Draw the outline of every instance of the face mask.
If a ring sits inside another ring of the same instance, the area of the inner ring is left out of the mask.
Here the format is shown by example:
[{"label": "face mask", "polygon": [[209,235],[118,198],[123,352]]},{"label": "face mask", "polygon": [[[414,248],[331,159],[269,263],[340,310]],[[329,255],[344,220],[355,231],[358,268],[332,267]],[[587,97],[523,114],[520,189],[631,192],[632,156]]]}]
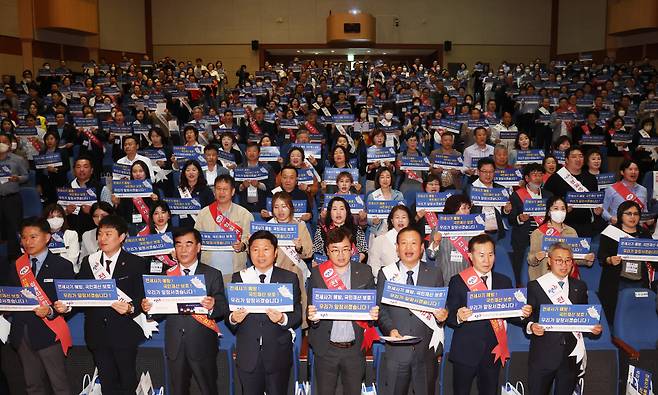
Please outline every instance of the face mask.
[{"label": "face mask", "polygon": [[415,102],[414,101],[413,106],[420,106],[420,103],[419,102]]},{"label": "face mask", "polygon": [[534,190],[539,190],[541,187],[541,183],[534,183],[530,182],[532,183],[528,183],[528,187],[529,186]]},{"label": "face mask", "polygon": [[625,110],[619,110],[618,113],[619,116],[621,117],[625,116],[625,112],[626,114]]},{"label": "face mask", "polygon": [[393,114],[389,112],[388,112],[386,113],[385,114],[385,119],[389,121],[393,118]]},{"label": "face mask", "polygon": [[48,218],[47,220],[50,226],[51,230],[58,230],[63,226],[64,222],[64,218],[62,217],[55,217],[51,218]]},{"label": "face mask", "polygon": [[554,222],[559,223],[563,223],[565,219],[566,215],[566,211],[558,210],[551,210],[550,213],[550,217]]},{"label": "face mask", "polygon": [[645,125],[643,128],[644,131],[649,132],[651,131],[652,127],[651,125]]},{"label": "face mask", "polygon": [[465,103],[470,105],[471,103],[472,105],[472,101],[470,100],[466,100]]},{"label": "face mask", "polygon": [[0,153],[5,153],[9,151],[9,145],[8,145],[5,143],[0,143]]}]

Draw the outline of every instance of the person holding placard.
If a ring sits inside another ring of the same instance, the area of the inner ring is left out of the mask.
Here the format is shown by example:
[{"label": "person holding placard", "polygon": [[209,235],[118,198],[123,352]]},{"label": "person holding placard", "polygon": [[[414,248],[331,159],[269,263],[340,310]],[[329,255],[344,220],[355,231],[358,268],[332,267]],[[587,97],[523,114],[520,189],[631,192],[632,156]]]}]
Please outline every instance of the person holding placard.
[{"label": "person holding placard", "polygon": [[71,390],[66,373],[66,355],[72,344],[71,334],[64,318],[54,309],[53,304],[57,298],[53,279],[74,279],[73,265],[65,259],[49,252],[47,247],[50,240],[50,227],[46,219],[33,217],[22,221],[20,232],[21,242],[25,252],[16,262],[14,270],[9,270],[9,284],[26,288],[34,288],[40,305],[32,312],[13,312],[11,328],[9,335],[9,343],[17,350],[23,370],[27,394],[53,393],[57,395],[71,395]]},{"label": "person holding placard", "polygon": [[460,170],[452,168],[450,169],[445,169],[436,163],[436,157],[439,155],[447,155],[453,157],[460,157],[461,153],[454,148],[456,139],[455,133],[445,132],[441,135],[440,143],[441,145],[430,153],[430,159],[432,166],[430,169],[430,173],[436,176],[440,179],[441,191],[452,189],[462,190],[462,176]]},{"label": "person holding placard", "polygon": [[358,262],[363,262],[367,259],[368,245],[366,244],[365,235],[362,229],[354,223],[349,204],[345,199],[339,196],[334,196],[327,206],[327,215],[323,223],[319,223],[316,229],[313,240],[313,252],[323,254],[326,249],[326,239],[329,231],[337,227],[346,227],[352,236],[353,246],[353,255]]},{"label": "person holding placard", "polygon": [[[189,199],[194,199],[198,201],[201,208],[208,206],[215,200],[212,191],[208,186],[200,163],[196,160],[187,160],[184,164],[181,169],[179,186],[174,193],[174,197]],[[192,214],[188,215],[180,215],[179,226],[193,227],[195,223],[197,215]]]},{"label": "person holding placard", "polygon": [[[113,194],[112,197],[112,202],[116,210],[116,214],[122,217],[129,224],[129,231],[130,235],[144,234],[148,234],[149,212],[151,205],[158,200],[158,195],[154,192],[148,197],[120,198]],[[140,180],[145,181],[150,179],[149,168],[144,161],[138,160],[131,165],[131,180]]]},{"label": "person holding placard", "polygon": [[234,180],[231,176],[223,174],[217,177],[214,184],[214,192],[216,201],[201,210],[197,218],[195,228],[200,231],[211,232],[233,232],[237,235],[232,251],[203,251],[202,256],[202,261],[225,273],[225,281],[229,273],[240,270],[246,266],[247,245],[250,229],[250,225],[254,220],[253,215],[242,207],[232,202],[233,197],[235,193]]},{"label": "person holding placard", "polygon": [[483,127],[476,127],[474,133],[475,142],[471,145],[465,148],[463,154],[463,164],[462,173],[472,176],[476,174],[476,169],[473,168],[473,158],[482,158],[489,157],[494,155],[494,147],[487,144],[487,130]]},{"label": "person holding placard", "polygon": [[11,143],[9,135],[0,134],[0,169],[2,169],[0,176],[0,220],[1,225],[0,229],[0,240],[7,241],[8,259],[14,259],[21,255],[20,247],[16,236],[23,216],[23,207],[22,200],[19,194],[19,184],[24,183],[28,181],[28,175],[27,162],[10,152]]},{"label": "person holding placard", "polygon": [[267,171],[267,178],[259,180],[257,179],[238,181],[239,200],[241,205],[253,213],[259,212],[265,208],[266,202],[266,197],[274,187],[275,175],[269,165],[265,162],[259,162],[260,150],[259,144],[255,142],[248,142],[245,151],[246,162],[238,166],[237,169],[246,168],[256,169],[263,168]]},{"label": "person holding placard", "polygon": [[301,323],[301,294],[295,274],[274,266],[277,256],[278,241],[274,235],[267,231],[257,231],[249,237],[249,254],[253,267],[233,273],[231,283],[279,283],[292,284],[293,311],[286,313],[273,308],[267,309],[266,313],[250,313],[248,309],[242,308],[232,311],[226,319],[226,324],[236,335],[237,346],[236,363],[243,395],[260,395],[265,392],[270,395],[287,395],[293,351],[293,343],[290,329],[295,330]]},{"label": "person holding placard", "polygon": [[[395,180],[393,171],[386,167],[382,167],[377,172],[375,179],[375,190],[367,196],[366,201],[387,200],[404,201],[404,195],[400,191],[393,189],[394,181]],[[383,234],[387,231],[387,223],[378,218],[373,219],[368,219],[367,222],[370,227],[371,237]]]},{"label": "person holding placard", "polygon": [[[505,227],[503,223],[503,216],[508,216],[512,209],[512,204],[508,201],[504,205],[496,206],[478,206],[473,204],[471,211],[474,214],[484,214],[485,218],[485,232],[495,236],[499,239],[503,239],[505,232]],[[482,188],[505,188],[501,185],[494,182],[495,164],[492,158],[485,157],[478,160],[477,169],[478,178],[472,183],[466,186],[464,193],[471,198],[472,202],[474,200],[471,194],[473,187]]]},{"label": "person holding placard", "polygon": [[403,205],[396,205],[390,212],[387,219],[387,226],[389,230],[385,233],[372,239],[371,245],[369,247],[368,264],[372,270],[373,276],[377,276],[381,268],[399,261],[396,248],[396,239],[399,231],[409,226],[416,226],[415,222],[411,222],[413,217],[409,208]]},{"label": "person holding placard", "polygon": [[[94,178],[92,158],[83,153],[74,160],[73,169],[73,173],[74,179],[70,182],[70,187],[76,189],[82,188],[91,189],[97,197],[97,202],[101,201],[101,197],[104,187]],[[92,218],[93,212],[90,205],[74,206],[76,205],[69,205],[65,207],[67,215],[67,221],[71,228],[78,232],[79,237],[82,237],[84,233],[96,227]],[[109,195],[109,192],[105,192]]]},{"label": "person holding placard", "polygon": [[50,226],[51,232],[51,240],[49,247],[53,253],[67,259],[73,266],[75,272],[77,273],[79,269],[78,259],[80,252],[80,245],[76,231],[70,229],[66,220],[64,209],[59,205],[55,203],[45,206],[42,212],[42,217],[46,219]]},{"label": "person holding placard", "polygon": [[[548,251],[548,265],[551,271],[528,283],[528,304],[532,306],[532,313],[526,326],[526,332],[530,337],[530,343],[528,368],[529,394],[534,395],[548,395],[553,386],[555,395],[572,395],[576,386],[578,378],[585,374],[586,354],[582,332],[554,332],[546,331],[542,325],[538,324],[541,305],[555,305],[588,304],[587,285],[583,281],[570,277],[574,261],[571,248],[566,243],[556,243],[551,245]],[[596,324],[590,332],[594,335],[599,335],[602,330],[601,324]]]},{"label": "person holding placard", "polygon": [[[340,377],[344,395],[360,395],[361,385],[365,377],[365,354],[377,337],[375,329],[371,321],[321,319],[318,313],[318,306],[308,305],[309,343],[314,352],[315,376],[317,380],[317,393],[321,395],[335,394],[338,378]],[[374,278],[365,266],[357,263],[351,263],[351,235],[346,228],[342,227],[328,231],[326,252],[329,260],[313,268],[309,280],[308,299],[313,300],[313,289],[350,290],[375,289]],[[379,317],[379,306],[374,306],[369,311],[370,319],[376,322]]]},{"label": "person holding placard", "polygon": [[[122,247],[128,232],[128,226],[120,216],[112,215],[104,218],[99,222],[98,239],[100,250],[90,255],[83,260],[77,279],[102,280],[115,279],[120,298],[109,307],[91,307],[85,309],[85,339],[87,346],[91,352],[101,380],[104,393],[127,393],[135,391],[138,381],[136,370],[137,347],[144,339],[144,331],[135,318],[139,319],[141,312],[141,301],[144,297],[142,275],[147,273],[146,263],[142,258],[127,252]],[[61,314],[71,311],[71,307],[58,300],[54,306],[57,312]]]},{"label": "person holding placard", "polygon": [[87,231],[82,235],[80,258],[80,261],[89,255],[97,251],[98,251],[97,231],[100,220],[106,216],[114,214],[114,207],[109,203],[101,201],[95,203],[91,206],[90,211],[93,220],[94,228]]},{"label": "person holding placard", "polygon": [[[198,257],[201,250],[201,235],[195,228],[177,228],[173,234],[177,264],[166,271],[166,276],[189,276],[200,275],[204,277],[207,296],[199,303],[207,310],[207,314],[169,314],[159,317],[167,320],[167,329],[165,333],[165,351],[168,361],[167,366],[172,385],[172,394],[189,394],[191,380],[193,376],[202,394],[213,395],[218,393],[217,382],[217,367],[216,360],[218,351],[217,338],[220,333],[217,323],[227,315],[228,309],[224,289],[222,273],[210,266],[199,262]],[[145,297],[141,302],[142,310],[148,314],[154,303]]]},{"label": "person holding placard", "polygon": [[[443,329],[440,325],[445,321],[449,314],[445,307],[427,311],[418,310],[382,303],[385,286],[388,282],[435,288],[444,286],[443,277],[440,268],[430,266],[421,260],[424,249],[422,234],[414,227],[407,227],[400,230],[397,234],[396,244],[399,261],[384,267],[378,272],[377,287],[378,303],[380,307],[378,325],[383,334],[391,338],[386,345],[386,351],[383,364],[384,368],[384,385],[379,388],[383,394],[390,395],[407,394],[410,389],[417,395],[435,394],[438,371],[438,357],[443,351]],[[406,336],[414,337],[419,341],[410,343],[398,343]]]},{"label": "person holding placard", "polygon": [[[468,255],[473,265],[453,277],[450,281],[446,306],[449,312],[447,324],[454,329],[449,359],[453,364],[453,395],[470,395],[473,380],[477,379],[478,392],[482,395],[496,395],[499,389],[498,380],[500,369],[510,356],[507,344],[507,334],[503,318],[499,319],[468,321],[474,312],[467,307],[467,295],[469,291],[477,291],[512,288],[512,281],[502,274],[492,271],[495,262],[495,241],[488,235],[482,234],[472,238],[468,244]],[[532,312],[532,307],[526,304],[522,309],[522,316],[527,318]],[[507,321],[520,325],[522,319],[516,318]]]},{"label": "person holding placard", "polygon": [[[375,161],[366,165],[366,185],[365,191],[368,193],[376,189],[375,185],[378,172],[381,167],[386,167],[393,172],[395,168],[393,163],[389,161]],[[384,148],[386,141],[386,132],[381,129],[374,129],[370,134],[370,138],[372,145],[368,148],[371,149]]]},{"label": "person holding placard", "polygon": [[65,149],[59,148],[59,135],[53,131],[49,131],[44,136],[45,147],[40,153],[40,155],[59,155],[59,159],[61,164],[57,165],[50,164],[45,168],[39,168],[37,171],[37,184],[45,203],[57,203],[57,188],[65,187],[67,183],[67,173],[70,168],[70,164],[68,152]]},{"label": "person holding placard", "polygon": [[617,209],[616,225],[609,225],[601,234],[598,256],[599,263],[602,267],[598,292],[604,311],[609,323],[614,323],[615,312],[619,290],[627,288],[650,288],[650,273],[655,271],[655,262],[624,260],[618,254],[619,239],[626,238],[651,239],[651,235],[639,225],[641,209],[638,203],[632,200],[627,200],[620,204]]},{"label": "person holding placard", "polygon": [[214,185],[214,181],[216,177],[222,174],[229,174],[229,170],[221,165],[218,161],[218,147],[212,144],[208,144],[210,145],[205,146],[203,151],[204,155],[207,165],[207,169],[204,173],[206,179],[207,185]]},{"label": "person holding placard", "polygon": [[647,212],[647,189],[637,182],[640,172],[638,163],[634,160],[630,159],[626,159],[620,163],[619,169],[622,179],[605,190],[605,195],[603,205],[603,211],[602,215],[603,219],[615,225],[617,221],[617,209],[622,202],[629,201],[635,201],[641,208],[641,212]]},{"label": "person holding placard", "polygon": [[[398,153],[396,164],[398,171],[397,181],[396,184],[399,185],[399,189],[404,195],[408,195],[407,201],[415,201],[415,192],[423,192],[423,181],[429,171],[402,169],[402,157],[417,157],[420,159],[427,159],[418,148],[418,136],[413,133],[408,133],[403,137],[406,144],[406,151]],[[428,169],[430,167],[428,162]]]},{"label": "person holding placard", "polygon": [[148,169],[149,178],[148,176],[147,179],[151,179],[151,177],[155,175],[151,160],[148,158],[140,154],[138,154],[139,144],[138,138],[134,135],[123,136],[123,151],[125,152],[125,156],[122,157],[116,161],[116,163],[131,166],[138,161],[145,163]]}]

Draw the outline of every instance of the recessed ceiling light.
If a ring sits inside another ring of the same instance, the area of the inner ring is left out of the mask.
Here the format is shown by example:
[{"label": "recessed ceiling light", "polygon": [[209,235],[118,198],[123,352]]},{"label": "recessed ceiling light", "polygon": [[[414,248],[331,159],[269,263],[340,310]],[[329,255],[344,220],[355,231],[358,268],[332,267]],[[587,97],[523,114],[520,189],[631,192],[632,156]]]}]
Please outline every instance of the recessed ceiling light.
[{"label": "recessed ceiling light", "polygon": [[384,55],[387,55],[387,53],[385,52],[381,53]]},{"label": "recessed ceiling light", "polygon": [[367,53],[371,53],[371,51],[369,50],[367,50]]},{"label": "recessed ceiling light", "polygon": [[335,51],[333,50],[331,50],[331,53],[335,53]]},{"label": "recessed ceiling light", "polygon": [[314,52],[315,55],[318,55],[320,53],[318,52]]},{"label": "recessed ceiling light", "polygon": [[298,53],[301,53],[301,51],[299,50],[295,51]]}]

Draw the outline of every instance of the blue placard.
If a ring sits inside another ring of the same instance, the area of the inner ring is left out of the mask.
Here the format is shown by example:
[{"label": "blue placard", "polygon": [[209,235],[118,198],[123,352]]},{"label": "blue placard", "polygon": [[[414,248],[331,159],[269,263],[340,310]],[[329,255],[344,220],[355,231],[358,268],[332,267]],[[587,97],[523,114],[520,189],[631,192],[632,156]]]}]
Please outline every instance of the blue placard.
[{"label": "blue placard", "polygon": [[145,296],[153,304],[148,314],[208,314],[207,309],[203,308],[200,304],[203,298],[207,295],[205,277],[202,273],[198,275],[182,276],[142,275]]},{"label": "blue placard", "polygon": [[113,179],[129,179],[131,176],[131,166],[114,162],[112,168],[112,175]]},{"label": "blue placard", "polygon": [[544,150],[539,149],[533,149],[529,150],[517,150],[517,156],[515,164],[519,165],[523,165],[531,163],[537,163],[541,164],[545,156]]},{"label": "blue placard", "polygon": [[299,127],[297,123],[294,119],[282,119],[279,121],[279,125],[281,129],[290,129],[297,130]]},{"label": "blue placard", "polygon": [[597,179],[598,187],[600,191],[612,186],[613,184],[617,182],[616,175],[613,173],[602,173],[595,175],[596,179]]},{"label": "blue placard", "polygon": [[197,215],[202,208],[200,203],[197,199],[191,198],[164,198],[163,200],[166,202],[170,209],[171,214],[176,215]]},{"label": "blue placard", "polygon": [[523,203],[523,213],[532,216],[544,216],[547,210],[546,203],[547,199],[538,198],[540,199],[526,199]]},{"label": "blue placard", "polygon": [[53,233],[47,246],[49,251],[54,254],[60,254],[66,252],[66,246],[63,237],[63,233]]},{"label": "blue placard", "polygon": [[553,155],[556,159],[558,163],[564,165],[565,163],[565,151],[562,151],[556,150],[552,152]]},{"label": "blue placard", "polygon": [[146,157],[152,161],[152,162],[159,161],[164,161],[167,159],[164,150],[160,149],[147,149],[139,152],[141,155]]},{"label": "blue placard", "polygon": [[446,199],[451,196],[455,193],[447,191],[445,192],[428,193],[426,192],[416,192],[416,211],[423,210],[436,213],[443,212],[444,207]]},{"label": "blue placard", "polygon": [[395,97],[395,103],[397,104],[408,103],[412,102],[412,95],[410,94],[396,94]]},{"label": "blue placard", "polygon": [[251,222],[250,227],[250,233],[252,234],[260,230],[264,230],[268,231],[277,237],[280,246],[294,246],[294,240],[299,237],[298,230],[299,232],[298,224],[294,223],[291,224],[287,223]]},{"label": "blue placard", "polygon": [[376,290],[334,290],[313,288],[311,304],[317,308],[316,318],[330,320],[371,320],[369,312],[377,303]]},{"label": "blue placard", "polygon": [[589,238],[572,237],[552,236],[544,236],[542,240],[542,251],[548,251],[551,245],[558,242],[565,243],[571,247],[573,254],[573,259],[585,259],[585,256],[591,252],[591,239]]},{"label": "blue placard", "polygon": [[[354,115],[352,114],[336,114],[338,115],[333,115],[333,123],[337,125],[347,125],[351,126],[354,122]],[[349,105],[348,103],[348,107],[349,109]]]},{"label": "blue placard", "polygon": [[298,147],[303,149],[305,156],[305,158],[309,158],[311,156],[316,159],[322,158],[321,157],[322,145],[313,143],[293,143],[291,148],[294,147]]},{"label": "blue placard", "polygon": [[270,174],[267,168],[263,166],[257,166],[253,167],[238,167],[234,169],[234,180],[238,182],[246,181],[259,180],[264,180],[268,179]]},{"label": "blue placard", "polygon": [[515,140],[519,132],[517,131],[500,131],[499,134],[499,139],[502,140]]},{"label": "blue placard", "polygon": [[433,312],[438,309],[445,308],[448,290],[448,287],[428,287],[408,285],[399,283],[395,283],[387,280],[384,285],[381,301],[381,303],[414,310]]},{"label": "blue placard", "polygon": [[133,129],[133,133],[136,134],[144,135],[148,135],[148,134],[150,130],[151,129],[149,125],[138,125],[134,124],[132,127]]},{"label": "blue placard", "polygon": [[472,187],[471,192],[471,201],[474,206],[487,207],[500,207],[506,205],[509,200],[509,192],[504,188],[488,188]]},{"label": "blue placard", "polygon": [[583,145],[605,145],[605,136],[603,135],[597,135],[591,134],[587,135],[586,134],[582,135],[581,140]]},{"label": "blue placard", "polygon": [[591,209],[601,207],[603,203],[605,192],[603,191],[578,192],[570,191],[566,193],[566,202],[570,207],[575,208],[584,208]]},{"label": "blue placard", "polygon": [[373,146],[368,148],[367,153],[367,164],[373,163],[378,161],[383,162],[395,162],[396,158],[396,153],[394,147],[375,147]]},{"label": "blue placard", "polygon": [[0,183],[3,184],[9,181],[9,177],[13,176],[12,175],[12,171],[10,166],[8,165],[0,165]]},{"label": "blue placard", "polygon": [[107,103],[100,103],[100,102],[95,104],[94,109],[96,113],[110,113],[112,109],[112,108],[111,104]]},{"label": "blue placard", "polygon": [[389,126],[385,126],[380,124],[377,128],[383,131],[388,134],[392,134],[397,133],[401,131],[400,126],[393,124]]},{"label": "blue placard", "polygon": [[130,126],[111,125],[109,128],[109,132],[115,135],[121,136],[125,136],[130,135],[133,133],[132,127]]},{"label": "blue placard", "polygon": [[463,168],[463,159],[460,155],[437,154],[433,156],[433,167],[437,168],[439,167],[446,170],[452,169],[454,170],[458,170]]},{"label": "blue placard", "polygon": [[173,237],[171,232],[167,232],[163,234],[158,233],[141,236],[131,236],[127,237],[123,247],[127,252],[144,257],[171,254],[174,250],[174,246]]},{"label": "blue placard", "polygon": [[46,153],[42,155],[38,155],[33,158],[36,169],[45,169],[50,166],[59,167],[63,165],[61,154],[60,152],[53,152],[49,153]]},{"label": "blue placard", "polygon": [[57,188],[58,204],[64,207],[71,205],[79,206],[86,205],[92,205],[98,201],[98,198],[96,194],[93,189],[81,188]]},{"label": "blue placard", "polygon": [[455,134],[460,134],[461,130],[461,123],[459,122],[443,118],[439,120],[437,129],[442,130]]},{"label": "blue placard", "polygon": [[648,371],[638,368],[632,365],[629,365],[628,373],[626,390],[626,394],[635,395],[653,395],[653,390],[652,373]]},{"label": "blue placard", "polygon": [[387,219],[390,212],[393,208],[399,204],[403,204],[404,206],[404,201],[388,200],[368,200],[366,204],[367,217],[373,219],[379,218],[380,219]]},{"label": "blue placard", "polygon": [[33,126],[34,127],[26,126],[18,126],[14,128],[14,133],[16,136],[29,137],[38,137],[38,135],[37,128]]},{"label": "blue placard", "polygon": [[292,284],[288,283],[228,283],[226,289],[229,306],[231,311],[234,311],[243,308],[252,313],[264,313],[270,308],[275,309],[281,312],[291,312],[294,310],[293,305],[294,297]]},{"label": "blue placard", "polygon": [[[307,207],[308,203],[307,200],[292,200],[294,211],[294,218],[298,218],[307,213],[308,211]],[[268,197],[266,200],[266,209],[269,213],[273,213],[272,206],[272,198]]]},{"label": "blue placard", "polygon": [[527,288],[520,288],[518,289],[500,289],[477,291],[469,291],[467,294],[467,306],[473,313],[466,321],[472,321],[490,319],[497,319],[518,317],[522,317],[522,307],[527,304]]},{"label": "blue placard", "polygon": [[658,137],[652,137],[650,138],[640,138],[638,142],[638,146],[646,147],[650,148],[654,148],[658,147]]},{"label": "blue placard", "polygon": [[612,135],[610,139],[611,143],[623,143],[627,144],[631,143],[633,139],[633,135],[629,133],[625,133],[617,132]]},{"label": "blue placard", "polygon": [[314,183],[315,179],[315,177],[312,169],[308,168],[309,169],[297,169],[298,180],[298,184],[303,184],[310,185]]},{"label": "blue placard", "polygon": [[464,215],[456,214],[439,214],[437,217],[438,221],[437,230],[443,237],[474,236],[484,233],[485,229],[485,220],[483,214],[468,214]]},{"label": "blue placard", "polygon": [[54,279],[55,286],[58,300],[72,307],[106,307],[117,301],[118,297],[115,279],[101,280],[72,280]]},{"label": "blue placard", "polygon": [[429,171],[430,165],[429,158],[422,156],[402,156],[400,160],[400,169],[402,170],[425,171]]},{"label": "blue placard", "polygon": [[201,153],[196,146],[173,146],[173,156],[178,159],[179,158],[192,159],[196,160]]},{"label": "blue placard", "polygon": [[233,251],[233,246],[237,240],[237,234],[234,232],[221,231],[219,232],[201,232],[202,243],[201,247],[202,251]]},{"label": "blue placard", "polygon": [[519,186],[519,183],[523,180],[522,174],[520,169],[513,168],[495,169],[494,179],[494,183],[495,182],[508,188]]},{"label": "blue placard", "polygon": [[643,261],[658,262],[658,240],[650,239],[620,238],[618,245],[617,255],[621,257],[622,259],[632,261]]},{"label": "blue placard", "polygon": [[338,175],[343,172],[351,173],[352,179],[357,183],[359,179],[359,169],[353,168],[340,168],[326,167],[325,170],[323,179],[327,185],[336,185]]},{"label": "blue placard", "polygon": [[77,128],[98,128],[98,120],[95,118],[74,118],[74,123]]},{"label": "blue placard", "polygon": [[599,324],[601,316],[601,305],[587,304],[566,305],[542,304],[540,308],[538,324],[542,326],[545,331],[558,332],[590,332],[593,326]]},{"label": "blue placard", "polygon": [[35,289],[30,287],[28,288],[3,286],[0,289],[0,311],[6,312],[11,311],[32,311],[40,305],[39,301],[36,295]]},{"label": "blue placard", "polygon": [[365,205],[364,200],[362,195],[352,194],[326,194],[324,201],[324,208],[326,209],[330,201],[335,197],[340,197],[346,200],[349,206],[350,206],[350,210],[352,214],[358,214],[365,209]]},{"label": "blue placard", "polygon": [[112,180],[112,193],[118,197],[121,198],[146,197],[150,197],[153,193],[153,188],[151,183],[147,180]]}]

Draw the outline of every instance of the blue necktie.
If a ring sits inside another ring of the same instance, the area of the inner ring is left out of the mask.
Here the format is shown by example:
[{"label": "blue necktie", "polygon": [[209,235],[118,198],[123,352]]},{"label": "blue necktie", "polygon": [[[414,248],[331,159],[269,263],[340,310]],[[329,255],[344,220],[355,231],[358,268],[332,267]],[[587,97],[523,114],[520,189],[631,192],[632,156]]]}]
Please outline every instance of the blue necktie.
[{"label": "blue necktie", "polygon": [[566,282],[562,281],[558,281],[559,286],[560,284],[561,289],[565,288],[564,287],[564,283]]},{"label": "blue necktie", "polygon": [[408,275],[406,282],[407,285],[414,285],[414,283],[413,276],[414,272],[410,270],[411,271],[407,271],[407,277]]}]

